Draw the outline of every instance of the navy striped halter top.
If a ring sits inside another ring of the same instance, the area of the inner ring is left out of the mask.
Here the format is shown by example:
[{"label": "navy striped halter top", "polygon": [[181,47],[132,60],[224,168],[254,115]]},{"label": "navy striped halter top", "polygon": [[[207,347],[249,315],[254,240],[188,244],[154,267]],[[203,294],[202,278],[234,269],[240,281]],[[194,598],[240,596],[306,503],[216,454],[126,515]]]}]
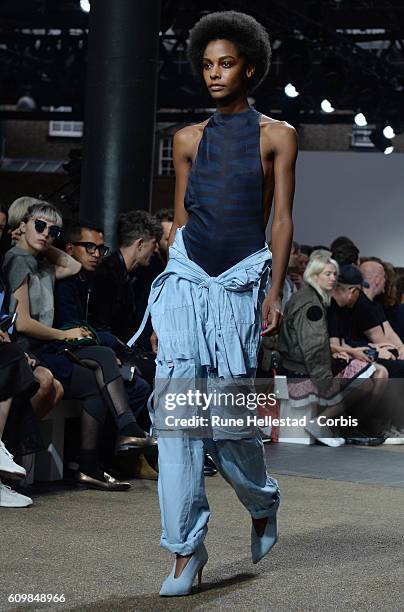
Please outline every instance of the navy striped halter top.
[{"label": "navy striped halter top", "polygon": [[217,276],[249,255],[262,248],[265,243],[265,233],[263,207],[263,174],[260,155],[260,113],[251,107],[239,114],[224,114],[216,111],[206,125],[198,149],[197,156],[189,175],[185,199],[185,208],[189,216],[183,235],[188,256],[211,276]]}]

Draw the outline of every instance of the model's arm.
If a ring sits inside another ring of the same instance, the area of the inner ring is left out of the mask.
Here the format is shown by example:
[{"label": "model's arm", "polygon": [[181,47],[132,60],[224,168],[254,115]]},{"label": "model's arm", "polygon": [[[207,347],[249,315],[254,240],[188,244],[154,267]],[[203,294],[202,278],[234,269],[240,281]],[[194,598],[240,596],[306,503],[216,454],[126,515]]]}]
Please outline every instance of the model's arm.
[{"label": "model's arm", "polygon": [[65,252],[58,249],[56,247],[50,246],[44,253],[48,261],[55,266],[55,275],[57,280],[72,276],[78,273],[81,268],[81,264],[72,257]]},{"label": "model's arm", "polygon": [[274,176],[275,180],[274,199],[274,214],[271,234],[272,256],[272,281],[271,288],[263,304],[262,315],[263,323],[268,326],[263,333],[267,334],[277,330],[281,322],[281,296],[289,258],[293,234],[293,228],[292,211],[295,186],[295,165],[298,151],[297,144],[297,135],[295,129],[290,124],[280,123],[275,125],[268,124],[264,137],[268,142],[268,147],[274,156]]},{"label": "model's arm", "polygon": [[174,241],[177,228],[186,224],[188,219],[188,215],[185,209],[184,201],[188,180],[189,173],[191,168],[190,148],[192,149],[192,140],[189,128],[180,129],[174,136],[173,143],[173,162],[176,178],[175,186],[174,217],[172,226],[168,240],[168,245],[171,246]]}]

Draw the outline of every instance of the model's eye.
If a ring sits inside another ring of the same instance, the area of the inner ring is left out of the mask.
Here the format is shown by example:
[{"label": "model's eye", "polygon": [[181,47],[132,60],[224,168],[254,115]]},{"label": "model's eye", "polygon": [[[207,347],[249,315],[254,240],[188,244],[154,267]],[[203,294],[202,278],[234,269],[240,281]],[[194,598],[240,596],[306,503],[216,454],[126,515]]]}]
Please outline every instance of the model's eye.
[{"label": "model's eye", "polygon": [[205,70],[209,69],[212,65],[212,64],[208,62],[204,62],[203,65],[203,69]]},{"label": "model's eye", "polygon": [[232,67],[232,63],[227,61],[226,61],[222,63],[223,67],[226,68],[230,68]]}]

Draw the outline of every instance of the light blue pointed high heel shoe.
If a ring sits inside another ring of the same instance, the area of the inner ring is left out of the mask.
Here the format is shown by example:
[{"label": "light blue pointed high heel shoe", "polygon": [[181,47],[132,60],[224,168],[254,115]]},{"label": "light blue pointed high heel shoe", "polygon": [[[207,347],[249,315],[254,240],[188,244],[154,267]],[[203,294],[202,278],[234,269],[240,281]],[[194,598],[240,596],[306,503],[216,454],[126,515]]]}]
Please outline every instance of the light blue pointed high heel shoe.
[{"label": "light blue pointed high heel shoe", "polygon": [[254,525],[252,525],[251,532],[251,546],[252,562],[255,564],[259,562],[271,549],[276,543],[278,539],[277,512],[272,516],[268,517],[264,532],[261,537],[257,535]]},{"label": "light blue pointed high heel shoe", "polygon": [[171,572],[163,582],[160,592],[159,591],[160,596],[177,596],[188,595],[191,591],[194,580],[198,573],[198,588],[201,584],[202,580],[202,571],[208,560],[208,554],[203,542],[195,551],[186,564],[181,573],[176,579],[175,576],[175,571],[176,563],[175,561]]}]

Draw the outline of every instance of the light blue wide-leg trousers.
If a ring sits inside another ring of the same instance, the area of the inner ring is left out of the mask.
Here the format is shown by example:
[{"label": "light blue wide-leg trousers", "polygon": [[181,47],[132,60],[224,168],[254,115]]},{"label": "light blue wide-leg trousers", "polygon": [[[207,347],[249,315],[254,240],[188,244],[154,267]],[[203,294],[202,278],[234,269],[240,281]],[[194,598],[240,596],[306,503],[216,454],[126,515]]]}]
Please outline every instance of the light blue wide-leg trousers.
[{"label": "light blue wide-leg trousers", "polygon": [[222,475],[235,491],[238,497],[253,518],[263,518],[275,514],[279,504],[279,491],[277,481],[267,475],[262,441],[259,437],[233,440],[220,440],[191,438],[188,432],[176,431],[174,436],[165,435],[158,437],[159,463],[159,472],[158,489],[162,523],[161,545],[173,553],[184,555],[192,554],[205,538],[210,515],[210,511],[204,485],[204,456],[205,450],[211,455]]}]

